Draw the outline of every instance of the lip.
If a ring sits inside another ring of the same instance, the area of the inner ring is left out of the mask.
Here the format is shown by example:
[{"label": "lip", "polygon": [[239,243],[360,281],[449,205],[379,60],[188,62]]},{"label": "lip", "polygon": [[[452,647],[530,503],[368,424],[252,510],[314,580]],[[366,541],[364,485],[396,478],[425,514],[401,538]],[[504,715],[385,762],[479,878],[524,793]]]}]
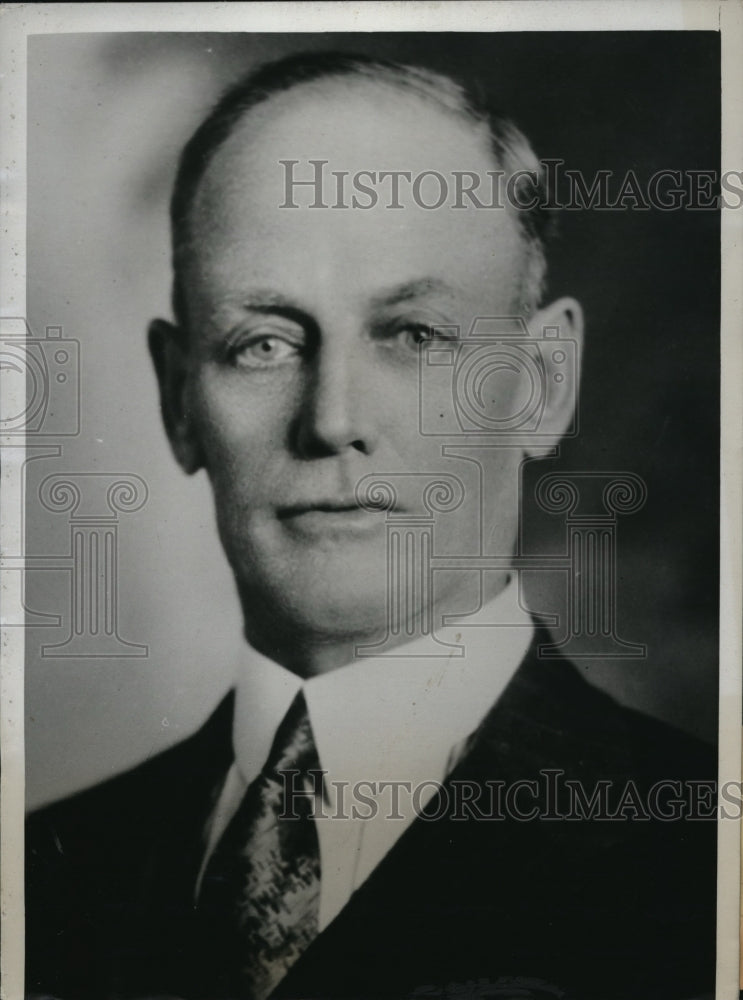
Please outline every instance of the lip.
[{"label": "lip", "polygon": [[335,499],[299,503],[280,508],[277,517],[291,530],[310,536],[322,536],[346,534],[353,535],[362,535],[377,531],[385,521],[382,512],[368,510],[362,507],[354,500]]},{"label": "lip", "polygon": [[282,518],[296,516],[315,511],[323,513],[349,512],[363,510],[355,499],[338,497],[313,501],[302,501],[279,508],[279,516]]}]

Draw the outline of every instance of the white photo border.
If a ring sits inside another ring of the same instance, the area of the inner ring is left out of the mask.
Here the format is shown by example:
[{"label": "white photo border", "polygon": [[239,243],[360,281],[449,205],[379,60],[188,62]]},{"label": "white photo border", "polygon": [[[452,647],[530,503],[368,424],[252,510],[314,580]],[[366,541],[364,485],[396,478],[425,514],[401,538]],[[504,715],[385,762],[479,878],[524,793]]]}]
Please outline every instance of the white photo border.
[{"label": "white photo border", "polygon": [[[722,32],[722,170],[743,169],[743,2],[739,0],[622,0],[503,0],[492,2],[453,2],[282,3],[5,3],[0,10],[4,29],[0,49],[2,61],[3,182],[0,200],[3,222],[1,315],[26,316],[26,46],[29,35],[98,32],[266,32],[585,31],[712,30]],[[743,211],[726,210],[722,213],[720,616],[719,782],[741,779],[741,646],[743,492],[742,487],[743,307],[740,277],[743,273]],[[2,915],[0,995],[5,1000],[19,1000],[23,995],[24,654],[24,629],[3,629],[0,681],[0,748],[3,764],[0,791],[0,904]],[[741,822],[719,823],[717,1000],[732,1000],[740,991],[740,943]],[[1,492],[6,499],[21,488],[24,448],[3,449]],[[6,505],[0,537],[0,551],[23,551],[23,529],[14,504]],[[0,403],[5,414],[23,410],[17,387],[7,382]],[[2,578],[3,594],[9,582]]]}]

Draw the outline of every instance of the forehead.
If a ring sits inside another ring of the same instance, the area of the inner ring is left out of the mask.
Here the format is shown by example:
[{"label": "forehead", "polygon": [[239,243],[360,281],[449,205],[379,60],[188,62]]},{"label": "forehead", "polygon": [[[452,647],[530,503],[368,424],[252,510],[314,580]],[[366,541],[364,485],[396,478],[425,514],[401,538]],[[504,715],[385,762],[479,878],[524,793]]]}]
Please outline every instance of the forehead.
[{"label": "forehead", "polygon": [[[272,97],[247,113],[215,154],[199,186],[191,212],[189,268],[201,295],[239,294],[241,286],[280,287],[281,292],[321,292],[335,285],[358,297],[373,296],[376,287],[428,278],[445,278],[461,284],[463,295],[485,281],[509,290],[517,277],[523,250],[515,218],[506,208],[477,208],[466,198],[464,208],[454,208],[456,175],[465,171],[479,178],[481,200],[489,203],[494,164],[484,128],[460,117],[426,97],[381,82],[345,79],[304,85]],[[393,208],[392,181],[379,175],[401,171],[397,208]],[[427,208],[443,189],[432,172],[443,178],[449,195],[441,208]],[[370,196],[360,189],[365,186],[376,191],[376,203],[369,207]]]}]

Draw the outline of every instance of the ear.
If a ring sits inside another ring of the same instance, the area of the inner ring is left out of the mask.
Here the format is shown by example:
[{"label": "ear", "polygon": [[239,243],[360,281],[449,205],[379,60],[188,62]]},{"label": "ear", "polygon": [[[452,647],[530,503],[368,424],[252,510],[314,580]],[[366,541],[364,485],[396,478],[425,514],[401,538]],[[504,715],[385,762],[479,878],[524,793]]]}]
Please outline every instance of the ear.
[{"label": "ear", "polygon": [[[562,297],[537,311],[529,320],[530,333],[541,345],[547,385],[545,408],[539,427],[540,433],[551,437],[554,445],[562,438],[577,416],[584,331],[583,312],[579,303],[571,297]],[[532,457],[539,457],[552,451],[551,447],[538,444],[530,445],[527,441],[526,452]]]},{"label": "ear", "polygon": [[188,402],[188,347],[187,334],[182,329],[163,320],[153,320],[148,331],[148,343],[159,385],[161,412],[166,432],[176,459],[185,473],[192,474],[204,465],[202,453],[194,425],[193,414]]}]

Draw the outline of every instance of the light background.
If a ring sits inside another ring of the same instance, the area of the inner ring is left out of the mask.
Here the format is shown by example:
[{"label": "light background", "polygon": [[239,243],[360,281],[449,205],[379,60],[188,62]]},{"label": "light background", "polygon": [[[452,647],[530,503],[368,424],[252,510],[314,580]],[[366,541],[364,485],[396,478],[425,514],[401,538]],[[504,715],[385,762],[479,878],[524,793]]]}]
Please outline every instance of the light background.
[{"label": "light background", "polygon": [[[56,471],[134,472],[148,483],[149,500],[141,512],[122,516],[120,528],[120,634],[150,647],[147,659],[73,660],[40,657],[41,644],[63,640],[66,629],[31,629],[27,636],[27,801],[32,806],[94,782],[162,749],[198,726],[228,683],[241,643],[237,604],[216,536],[209,492],[202,477],[186,480],[176,468],[159,425],[155,388],[143,334],[150,317],[168,313],[169,273],[166,208],[178,150],[225,84],[257,62],[298,49],[335,47],[400,58],[478,77],[529,135],[541,157],[557,157],[590,176],[601,168],[648,177],[656,170],[719,168],[719,41],[712,33],[598,34],[437,36],[122,35],[38,36],[29,41],[28,316],[36,335],[52,324],[81,342],[83,421],[80,436],[65,443],[62,460],[41,460],[29,466],[27,551],[40,554],[65,553],[69,530],[66,516],[43,512],[33,497],[41,478]],[[543,462],[539,470],[628,470],[645,478],[649,493],[646,508],[620,523],[620,630],[627,638],[648,643],[649,660],[582,664],[594,679],[625,701],[712,739],[716,729],[718,440],[718,221],[715,213],[562,212],[562,238],[553,256],[552,293],[573,293],[585,303],[588,325],[579,440],[565,444],[559,463]],[[68,617],[69,594],[66,573],[28,573],[27,604]],[[559,523],[530,516],[529,537],[534,551],[559,545]],[[538,608],[552,611],[560,606],[560,585],[553,579],[540,588]]]}]

